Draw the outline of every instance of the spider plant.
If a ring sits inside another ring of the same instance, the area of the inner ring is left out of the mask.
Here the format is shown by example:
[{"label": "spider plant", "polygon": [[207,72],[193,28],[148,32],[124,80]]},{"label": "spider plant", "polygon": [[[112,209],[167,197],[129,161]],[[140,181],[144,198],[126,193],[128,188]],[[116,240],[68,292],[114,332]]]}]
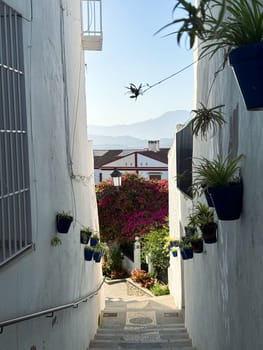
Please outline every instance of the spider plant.
[{"label": "spider plant", "polygon": [[[224,0],[226,13],[223,19],[219,21],[211,15],[209,20],[212,25],[213,30],[209,32],[204,46],[202,50],[202,55],[207,52],[213,56],[220,48],[227,48],[228,53],[233,48],[258,43],[263,41],[263,5],[261,0],[254,0],[250,1],[248,0]],[[222,8],[222,0],[213,0],[214,7],[218,8]]]},{"label": "spider plant", "polygon": [[181,18],[177,18],[161,28],[157,33],[171,26],[180,24],[182,26],[167,35],[177,35],[177,43],[180,44],[183,34],[188,35],[190,49],[192,48],[197,38],[201,40],[204,44],[201,51],[201,56],[207,53],[212,56],[221,48],[227,48],[227,55],[231,48],[255,43],[263,41],[263,3],[259,0],[200,0],[198,6],[193,5],[189,2],[184,0],[177,0],[173,10],[174,15],[177,9],[181,9],[186,12],[186,16]]},{"label": "spider plant", "polygon": [[183,34],[187,34],[189,41],[189,48],[193,48],[196,38],[205,40],[207,31],[205,28],[207,21],[207,12],[209,0],[201,0],[198,7],[189,2],[184,0],[177,0],[172,12],[174,16],[177,9],[183,10],[187,13],[185,17],[173,19],[172,21],[158,30],[155,34],[157,34],[167,28],[171,26],[181,24],[180,28],[166,35],[172,35],[177,34],[177,44],[179,45],[182,38]]},{"label": "spider plant", "polygon": [[188,123],[193,125],[192,126],[192,131],[193,135],[197,136],[201,133],[201,138],[207,138],[207,132],[212,128],[213,134],[213,136],[219,126],[220,128],[225,122],[221,112],[217,110],[221,108],[225,105],[219,105],[211,108],[207,108],[203,103],[200,103],[201,107],[201,108],[192,111],[195,115],[193,119]]},{"label": "spider plant", "polygon": [[244,156],[242,154],[231,160],[230,155],[223,159],[218,155],[216,159],[212,160],[202,157],[199,164],[194,167],[194,171],[195,177],[194,184],[196,187],[203,186],[203,190],[210,188],[230,185],[231,183],[240,182],[240,173],[239,175],[240,168],[238,164]]}]

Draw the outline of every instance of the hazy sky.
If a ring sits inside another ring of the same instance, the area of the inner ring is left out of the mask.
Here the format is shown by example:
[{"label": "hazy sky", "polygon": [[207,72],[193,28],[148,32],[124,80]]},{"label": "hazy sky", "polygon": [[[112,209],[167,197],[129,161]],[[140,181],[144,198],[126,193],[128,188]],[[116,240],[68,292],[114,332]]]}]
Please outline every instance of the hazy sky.
[{"label": "hazy sky", "polygon": [[163,83],[151,89],[136,100],[130,98],[125,87],[132,83],[139,85],[140,83],[152,85],[165,78],[193,62],[193,51],[186,49],[184,43],[178,48],[175,36],[163,37],[166,32],[157,35],[153,34],[171,20],[175,0],[103,0],[103,50],[98,52],[94,51],[86,51],[87,75],[87,102],[88,124],[106,125],[123,124],[128,124],[158,117],[166,111],[184,109],[190,111],[193,107],[193,67],[192,67]]}]

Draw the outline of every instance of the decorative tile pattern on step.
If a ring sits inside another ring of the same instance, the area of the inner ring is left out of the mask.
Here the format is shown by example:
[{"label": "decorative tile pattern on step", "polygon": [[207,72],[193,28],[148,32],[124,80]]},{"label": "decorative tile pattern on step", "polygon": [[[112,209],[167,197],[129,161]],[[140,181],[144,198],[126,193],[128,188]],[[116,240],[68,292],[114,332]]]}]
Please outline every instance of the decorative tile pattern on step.
[{"label": "decorative tile pattern on step", "polygon": [[156,325],[156,316],[154,311],[145,311],[137,312],[139,311],[132,312],[128,311],[126,314],[126,326],[132,326],[137,325],[135,326],[141,325],[145,325],[149,326]]}]

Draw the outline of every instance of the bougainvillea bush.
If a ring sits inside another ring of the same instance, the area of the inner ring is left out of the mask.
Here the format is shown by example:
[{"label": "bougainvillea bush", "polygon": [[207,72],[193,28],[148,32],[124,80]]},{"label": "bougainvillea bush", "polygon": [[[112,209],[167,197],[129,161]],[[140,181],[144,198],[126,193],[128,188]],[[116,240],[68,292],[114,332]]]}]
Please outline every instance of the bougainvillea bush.
[{"label": "bougainvillea bush", "polygon": [[134,241],[135,236],[140,236],[149,231],[151,227],[157,227],[165,223],[165,219],[168,214],[168,184],[167,180],[147,180],[135,174],[127,174],[122,177],[122,186],[117,190],[112,184],[111,180],[102,182],[96,186],[98,202],[98,210],[100,225],[101,237],[106,241],[130,241]]}]

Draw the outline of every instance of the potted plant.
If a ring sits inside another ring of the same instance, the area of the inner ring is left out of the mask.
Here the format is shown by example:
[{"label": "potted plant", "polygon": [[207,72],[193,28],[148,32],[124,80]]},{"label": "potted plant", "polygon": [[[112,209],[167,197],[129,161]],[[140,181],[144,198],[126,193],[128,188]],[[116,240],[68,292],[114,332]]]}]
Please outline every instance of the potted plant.
[{"label": "potted plant", "polygon": [[248,110],[263,110],[263,6],[262,1],[258,0],[200,0],[197,7],[186,0],[177,0],[173,10],[180,8],[186,11],[186,16],[175,19],[159,30],[158,32],[172,25],[176,25],[181,23],[181,27],[171,33],[177,35],[177,41],[179,44],[183,34],[187,34],[190,42],[190,48],[192,48],[197,38],[202,41],[201,57],[208,53],[211,57],[220,49],[225,49],[225,60],[223,63],[223,68],[228,57],[231,65],[232,65],[237,79]]},{"label": "potted plant", "polygon": [[93,248],[94,247],[99,243],[99,235],[97,233],[93,233],[90,238],[90,244]]},{"label": "potted plant", "polygon": [[193,214],[189,215],[190,220],[194,221],[195,223],[200,229],[202,233],[202,237],[206,244],[207,243],[215,243],[217,240],[217,225],[214,221],[214,211],[206,205],[202,203],[198,202],[195,208]]},{"label": "potted plant", "polygon": [[198,185],[206,184],[206,188],[211,197],[213,203],[219,220],[235,220],[240,217],[242,209],[242,203],[243,187],[240,175],[240,170],[239,163],[243,157],[242,154],[231,160],[230,155],[223,159],[218,155],[216,159],[210,161],[206,158],[201,158],[200,163],[195,167],[194,172],[195,177],[194,181],[195,185],[200,184]]},{"label": "potted plant", "polygon": [[197,231],[195,234],[190,237],[190,240],[192,247],[194,253],[202,253],[203,251],[203,239],[200,237],[199,236]]},{"label": "potted plant", "polygon": [[175,238],[168,236],[170,237],[166,237],[165,239],[166,243],[165,242],[164,248],[170,250],[174,247],[178,247],[179,245],[179,240],[176,240]]},{"label": "potted plant", "polygon": [[98,263],[99,262],[100,262],[102,257],[108,249],[108,245],[107,244],[103,242],[100,242],[94,247],[93,260]]},{"label": "potted plant", "polygon": [[94,248],[88,245],[87,244],[84,248],[84,259],[87,261],[91,261],[93,257],[94,252]]},{"label": "potted plant", "polygon": [[219,105],[211,108],[207,108],[203,103],[200,103],[201,107],[197,109],[191,111],[195,114],[194,115],[193,119],[187,124],[192,124],[192,132],[194,136],[198,136],[200,134],[201,138],[207,138],[207,134],[209,130],[212,130],[213,134],[216,132],[217,128],[222,126],[225,122],[222,113],[217,109],[221,109],[224,105]]},{"label": "potted plant", "polygon": [[173,257],[177,257],[178,253],[178,248],[174,246],[173,247],[172,246],[170,250],[173,256]]},{"label": "potted plant", "polygon": [[[238,0],[227,0],[225,3],[228,15],[218,22],[218,25],[214,33],[210,33],[210,38],[214,41],[206,44],[204,49],[211,50],[222,48],[227,48],[229,53],[229,62],[233,69],[246,105],[248,110],[263,110],[263,5],[261,0]],[[218,7],[220,0],[216,1]]]},{"label": "potted plant", "polygon": [[56,216],[56,220],[57,232],[62,233],[68,233],[68,231],[73,220],[73,218],[70,214],[63,211],[62,212],[58,212]]},{"label": "potted plant", "polygon": [[179,244],[180,249],[182,258],[183,260],[192,259],[193,257],[193,249],[190,241],[185,237],[183,237]]},{"label": "potted plant", "polygon": [[193,222],[189,222],[189,224],[188,225],[184,227],[186,237],[187,236],[193,236],[197,231],[196,224]]},{"label": "potted plant", "polygon": [[84,228],[80,230],[80,243],[83,244],[88,244],[89,242],[90,236],[91,238],[92,233],[91,229],[88,227],[84,227]]},{"label": "potted plant", "polygon": [[60,238],[56,236],[53,236],[52,240],[51,238],[51,246],[58,246],[62,244],[62,242]]}]

